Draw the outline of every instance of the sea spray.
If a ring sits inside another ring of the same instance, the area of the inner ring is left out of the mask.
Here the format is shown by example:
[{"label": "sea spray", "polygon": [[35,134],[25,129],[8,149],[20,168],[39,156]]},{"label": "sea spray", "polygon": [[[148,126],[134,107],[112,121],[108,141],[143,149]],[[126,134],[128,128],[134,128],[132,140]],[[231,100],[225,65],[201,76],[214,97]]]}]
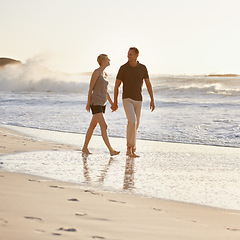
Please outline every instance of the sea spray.
[{"label": "sea spray", "polygon": [[19,65],[7,65],[4,69],[0,71],[0,81],[1,91],[12,91],[19,92],[17,91],[38,92],[63,92],[70,93],[87,91],[90,77],[90,73],[82,74],[70,74],[50,71],[49,69],[35,62],[30,61],[25,64]]},{"label": "sea spray", "polygon": [[[60,72],[54,72],[40,64],[38,60],[28,60],[25,64],[9,65],[0,70],[0,91],[13,91],[46,92],[81,93],[88,90],[89,83],[91,77],[91,73],[79,73],[71,74]],[[150,76],[154,89],[155,95],[168,96],[178,98],[185,98],[211,96],[215,95],[238,96],[240,95],[240,76],[236,75],[231,76],[207,76],[203,75],[199,76],[191,76],[183,75],[179,76],[155,74]],[[108,81],[109,79],[109,90],[113,92],[115,78],[117,74],[113,74],[109,74]]]},{"label": "sea spray", "polygon": [[[138,130],[138,138],[160,141],[228,146],[240,147],[240,76],[183,76],[161,75],[150,75],[157,109],[151,113],[149,109],[150,99],[145,84],[143,86],[143,105],[140,126]],[[35,61],[29,61],[21,66],[9,66],[0,71],[0,124],[12,125],[43,129],[80,133],[86,133],[92,115],[85,110],[91,73],[83,74],[69,74],[52,72]],[[119,109],[112,114],[108,103],[105,116],[108,126],[109,136],[125,137],[127,122],[121,100],[121,89],[120,87],[119,100]],[[109,74],[109,92],[112,98],[116,74]],[[100,135],[100,129],[97,127],[94,133]]]}]

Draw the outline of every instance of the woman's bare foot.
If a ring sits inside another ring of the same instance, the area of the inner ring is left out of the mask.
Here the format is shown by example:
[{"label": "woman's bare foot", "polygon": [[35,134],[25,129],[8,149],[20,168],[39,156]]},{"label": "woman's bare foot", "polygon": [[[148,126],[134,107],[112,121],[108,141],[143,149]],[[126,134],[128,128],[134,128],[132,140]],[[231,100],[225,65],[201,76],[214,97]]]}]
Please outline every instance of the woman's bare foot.
[{"label": "woman's bare foot", "polygon": [[118,151],[112,150],[114,151],[110,151],[110,155],[112,156],[117,155],[121,152],[119,151]]},{"label": "woman's bare foot", "polygon": [[87,149],[89,148],[83,148],[82,151],[82,153],[87,154],[93,154]]}]

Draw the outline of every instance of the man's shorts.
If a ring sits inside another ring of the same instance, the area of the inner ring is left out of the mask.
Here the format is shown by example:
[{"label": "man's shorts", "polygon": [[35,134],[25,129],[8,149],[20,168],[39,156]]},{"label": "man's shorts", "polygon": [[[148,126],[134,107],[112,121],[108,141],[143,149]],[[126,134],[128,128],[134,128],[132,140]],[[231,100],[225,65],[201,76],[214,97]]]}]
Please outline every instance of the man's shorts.
[{"label": "man's shorts", "polygon": [[106,113],[105,112],[106,105],[103,106],[99,105],[92,105],[90,106],[92,113],[93,114],[102,113]]}]

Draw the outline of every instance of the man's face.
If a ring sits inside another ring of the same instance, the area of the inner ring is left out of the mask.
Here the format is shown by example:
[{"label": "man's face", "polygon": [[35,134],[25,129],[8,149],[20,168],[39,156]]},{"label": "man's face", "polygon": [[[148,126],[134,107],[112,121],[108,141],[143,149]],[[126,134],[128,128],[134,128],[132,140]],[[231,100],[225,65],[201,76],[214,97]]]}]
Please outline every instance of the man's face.
[{"label": "man's face", "polygon": [[134,50],[129,50],[128,53],[128,58],[129,62],[136,62],[138,57],[138,55],[137,53],[136,55]]}]

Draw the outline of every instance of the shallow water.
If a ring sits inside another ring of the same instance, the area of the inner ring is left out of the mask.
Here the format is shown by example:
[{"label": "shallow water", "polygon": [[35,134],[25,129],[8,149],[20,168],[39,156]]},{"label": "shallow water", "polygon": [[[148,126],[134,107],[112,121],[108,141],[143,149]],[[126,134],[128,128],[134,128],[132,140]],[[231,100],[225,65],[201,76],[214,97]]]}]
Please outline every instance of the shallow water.
[{"label": "shallow water", "polygon": [[[119,156],[110,157],[108,152],[100,136],[94,136],[89,146],[93,154],[88,156],[83,156],[80,151],[52,151],[32,152],[1,156],[0,160],[4,163],[0,166],[3,170],[26,173],[79,184],[109,191],[127,192],[144,196],[188,202],[216,207],[240,210],[240,148],[206,146],[188,144],[166,143],[155,141],[138,140],[138,152],[142,157],[133,159],[125,156],[125,138],[110,138],[112,145],[121,151]],[[66,133],[25,128],[11,127],[13,130],[17,130],[34,138],[80,146],[84,140],[84,135],[80,134]]]}]

